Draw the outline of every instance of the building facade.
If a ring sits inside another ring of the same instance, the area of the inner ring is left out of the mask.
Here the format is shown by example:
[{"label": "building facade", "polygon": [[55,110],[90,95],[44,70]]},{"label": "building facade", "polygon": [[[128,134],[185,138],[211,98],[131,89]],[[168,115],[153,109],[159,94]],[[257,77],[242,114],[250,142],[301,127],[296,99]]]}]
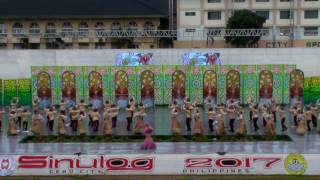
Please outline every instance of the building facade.
[{"label": "building facade", "polygon": [[168,3],[164,4],[156,0],[119,0],[115,1],[95,0],[71,0],[65,1],[59,0],[42,3],[38,0],[23,1],[21,0],[3,0],[4,2],[0,7],[0,49],[92,49],[115,48],[156,48],[167,45],[158,37],[149,35],[163,29],[168,29]]},{"label": "building facade", "polygon": [[[220,48],[231,47],[230,45],[225,43],[224,38],[217,33],[222,29],[225,29],[228,19],[235,11],[243,9],[249,9],[266,18],[264,28],[268,29],[268,33],[261,37],[261,39],[255,47],[269,48],[296,47],[320,47],[320,19],[319,15],[320,7],[320,0],[177,0],[177,24],[178,34],[177,41],[174,42],[174,46],[178,48],[191,48],[211,47]],[[213,36],[205,34],[211,31],[215,31],[215,35]],[[199,32],[206,32],[204,33],[197,33]]]}]

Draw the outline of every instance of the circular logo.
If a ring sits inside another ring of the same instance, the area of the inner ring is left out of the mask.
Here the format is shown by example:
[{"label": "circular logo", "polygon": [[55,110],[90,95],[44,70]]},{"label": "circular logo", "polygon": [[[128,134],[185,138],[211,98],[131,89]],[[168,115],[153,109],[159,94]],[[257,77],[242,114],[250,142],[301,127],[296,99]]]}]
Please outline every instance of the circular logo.
[{"label": "circular logo", "polygon": [[284,164],[285,168],[289,174],[294,175],[299,175],[303,174],[306,170],[308,165],[307,166],[307,162],[303,156],[299,154],[289,154],[285,159]]},{"label": "circular logo", "polygon": [[16,168],[16,164],[14,160],[10,157],[2,156],[0,156],[0,176],[7,176],[13,174],[13,173]]}]

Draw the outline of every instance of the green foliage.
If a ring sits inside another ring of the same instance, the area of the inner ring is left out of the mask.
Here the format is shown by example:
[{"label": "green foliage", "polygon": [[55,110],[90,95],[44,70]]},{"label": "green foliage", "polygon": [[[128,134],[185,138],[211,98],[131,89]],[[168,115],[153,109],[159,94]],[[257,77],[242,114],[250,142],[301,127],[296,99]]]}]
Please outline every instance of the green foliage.
[{"label": "green foliage", "polygon": [[[253,12],[249,10],[238,10],[240,11],[235,11],[235,13],[229,19],[227,23],[227,29],[260,29],[264,26],[263,25],[266,20],[264,17],[259,16]],[[239,47],[245,47],[249,45],[249,46],[255,44],[260,40],[260,36],[248,37],[250,36],[226,36],[225,38],[226,42],[236,46]]]}]

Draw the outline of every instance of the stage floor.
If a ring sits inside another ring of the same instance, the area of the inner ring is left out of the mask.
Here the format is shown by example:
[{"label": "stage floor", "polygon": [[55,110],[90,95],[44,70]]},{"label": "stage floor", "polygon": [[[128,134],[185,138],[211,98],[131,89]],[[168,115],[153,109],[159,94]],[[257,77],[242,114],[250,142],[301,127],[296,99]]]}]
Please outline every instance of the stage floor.
[{"label": "stage floor", "polygon": [[[17,136],[7,136],[6,132],[7,126],[7,121],[4,121],[3,128],[0,137],[0,154],[2,155],[17,154],[15,155],[26,154],[72,154],[80,152],[84,154],[154,154],[205,154],[218,152],[251,154],[252,153],[270,153],[274,154],[293,153],[320,154],[320,135],[317,134],[315,129],[304,136],[295,135],[294,130],[291,128],[292,124],[291,117],[286,123],[289,130],[283,133],[281,131],[280,121],[277,121],[276,128],[277,134],[287,134],[294,140],[291,142],[223,142],[201,143],[185,143],[181,142],[177,143],[157,143],[157,149],[154,151],[141,151],[139,148],[141,143],[24,143],[18,143],[28,133],[23,133]],[[170,128],[171,124],[170,119],[170,115],[167,107],[156,107],[158,108],[148,110],[145,121],[151,124],[154,128],[154,134],[163,134],[161,135],[171,134]],[[113,132],[116,134],[129,134],[125,129],[126,122],[124,113],[121,113],[118,118],[119,119],[117,129]],[[250,124],[247,128],[248,134],[254,134],[252,125],[249,121],[247,107],[245,112],[246,118],[246,123]],[[208,128],[206,117],[203,116],[203,124],[207,132]],[[184,118],[182,114],[179,118],[182,126],[184,128]],[[45,121],[41,122],[45,130]],[[260,119],[260,127],[262,127],[262,123]],[[100,126],[101,130],[103,126],[101,122]],[[46,130],[43,134],[49,134]],[[188,134],[185,130],[182,133]]]}]

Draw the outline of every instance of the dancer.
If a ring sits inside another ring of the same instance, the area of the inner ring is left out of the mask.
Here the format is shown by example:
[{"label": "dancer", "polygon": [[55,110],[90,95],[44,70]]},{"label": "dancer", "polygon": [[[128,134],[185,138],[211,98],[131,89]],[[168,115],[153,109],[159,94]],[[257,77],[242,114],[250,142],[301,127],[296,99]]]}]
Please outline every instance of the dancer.
[{"label": "dancer", "polygon": [[145,115],[145,113],[143,113],[140,111],[139,111],[134,114],[135,124],[134,130],[133,130],[135,134],[142,134],[143,132],[143,118]]},{"label": "dancer", "polygon": [[264,104],[263,104],[260,109],[261,114],[263,122],[263,127],[265,127],[267,122],[266,120],[268,115],[268,109],[266,105]]},{"label": "dancer", "polygon": [[272,114],[274,117],[273,116],[274,120],[275,125],[277,121],[276,111],[277,113],[277,106],[275,101],[273,100],[271,100],[271,110]]},{"label": "dancer", "polygon": [[47,118],[47,126],[50,132],[54,131],[53,130],[54,122],[54,116],[55,110],[54,112],[54,107],[49,107],[51,108],[47,108],[44,110]]},{"label": "dancer", "polygon": [[121,109],[114,104],[113,103],[111,107],[112,117],[112,128],[116,128],[117,124],[117,117],[119,113],[119,109]]},{"label": "dancer", "polygon": [[183,107],[183,109],[185,113],[185,122],[187,129],[187,131],[191,131],[191,126],[192,116],[192,112],[193,110],[191,104],[185,104]]},{"label": "dancer", "polygon": [[236,134],[243,135],[245,134],[246,130],[245,122],[243,114],[243,109],[241,108],[238,113],[239,125],[238,129],[236,130]]},{"label": "dancer", "polygon": [[86,133],[86,131],[84,123],[86,116],[85,112],[81,111],[80,110],[79,117],[79,124],[78,129],[79,135],[85,135]]},{"label": "dancer", "polygon": [[0,110],[0,134],[2,130],[2,126],[3,114],[6,112],[4,110]]},{"label": "dancer", "polygon": [[304,135],[306,131],[305,126],[305,116],[299,108],[297,111],[297,119],[298,127],[296,129],[296,133],[299,135]]},{"label": "dancer", "polygon": [[294,106],[290,108],[289,111],[292,115],[293,117],[294,126],[292,127],[297,127],[298,125],[297,117],[298,113],[298,110],[296,106]]},{"label": "dancer", "polygon": [[204,102],[205,110],[206,111],[208,111],[211,106],[212,108],[212,102],[210,97],[208,97],[210,96],[206,97]]},{"label": "dancer", "polygon": [[306,121],[307,125],[307,129],[310,133],[311,129],[311,125],[310,125],[312,122],[312,112],[310,108],[310,106],[309,106],[305,107],[304,113],[305,111],[305,116],[307,123]]},{"label": "dancer", "polygon": [[195,111],[194,116],[195,122],[193,132],[193,134],[199,135],[203,135],[204,132],[202,124],[200,112],[199,108],[195,108]]},{"label": "dancer", "polygon": [[265,118],[266,124],[265,129],[265,133],[267,137],[272,138],[275,134],[274,118],[273,118],[274,116],[272,112],[272,111],[266,115]]},{"label": "dancer", "polygon": [[112,133],[112,124],[111,120],[112,114],[112,110],[110,109],[105,109],[104,113],[103,117],[104,115],[104,121],[103,134],[106,135],[111,135]]},{"label": "dancer", "polygon": [[8,130],[8,135],[13,135],[11,136],[16,135],[17,135],[16,123],[15,122],[16,115],[15,111],[11,111],[9,115],[9,119]]},{"label": "dancer", "polygon": [[140,148],[143,150],[152,150],[156,149],[156,145],[153,140],[152,136],[153,128],[147,123],[144,128],[145,138],[143,143]]},{"label": "dancer", "polygon": [[145,111],[148,107],[149,106],[142,104],[144,103],[140,103],[138,107],[138,110],[142,113],[146,112]]},{"label": "dancer", "polygon": [[248,101],[249,111],[249,120],[252,121],[253,119],[253,111],[252,113],[254,106],[255,108],[255,105],[252,99],[250,97]]},{"label": "dancer", "polygon": [[60,107],[60,111],[65,111],[66,110],[65,106],[66,104],[64,100],[62,99],[59,105]]},{"label": "dancer", "polygon": [[28,132],[28,116],[29,116],[32,114],[26,109],[25,108],[21,114],[22,120],[22,129],[24,132]]},{"label": "dancer", "polygon": [[285,110],[283,106],[279,107],[277,107],[277,111],[279,114],[279,115],[281,122],[282,132],[286,131],[287,130],[287,126],[285,125],[286,117]]},{"label": "dancer", "polygon": [[78,105],[79,109],[79,113],[82,112],[82,114],[85,114],[86,110],[86,106],[87,106],[84,101],[85,100],[80,100],[80,103]]},{"label": "dancer", "polygon": [[259,115],[258,105],[256,103],[256,105],[252,107],[251,112],[252,110],[252,123],[253,121],[254,132],[257,132],[259,129],[258,123]]},{"label": "dancer", "polygon": [[41,122],[42,117],[39,112],[38,110],[34,110],[34,113],[32,119],[32,129],[31,131],[36,135],[40,135],[42,131]]},{"label": "dancer", "polygon": [[214,109],[211,107],[209,107],[208,111],[206,111],[208,118],[209,129],[211,133],[214,131],[214,125],[216,125],[217,121],[214,120],[215,115],[216,117],[216,112],[212,110]]},{"label": "dancer", "polygon": [[99,123],[100,115],[97,108],[95,108],[91,114],[92,118],[92,124],[93,132],[96,132],[94,133],[98,132],[99,127]]},{"label": "dancer", "polygon": [[317,105],[313,103],[313,105],[312,103],[310,109],[312,113],[312,121],[313,127],[317,127],[317,117],[318,111],[317,113],[318,109]]},{"label": "dancer", "polygon": [[177,101],[174,100],[172,104],[169,105],[170,112],[173,108],[174,109],[178,110],[179,106],[178,108]]},{"label": "dancer", "polygon": [[222,112],[218,114],[217,117],[218,121],[218,125],[217,134],[220,135],[224,135],[225,133],[224,118],[224,117],[226,113],[222,113]]},{"label": "dancer", "polygon": [[91,103],[88,105],[88,116],[89,118],[88,127],[91,127],[92,129],[92,123],[93,125],[92,121],[93,122],[92,120],[93,106]]},{"label": "dancer", "polygon": [[21,131],[22,119],[22,113],[24,110],[24,109],[21,105],[17,105],[16,111],[17,119],[16,117],[17,131],[20,132]]},{"label": "dancer", "polygon": [[17,97],[16,98],[12,98],[10,106],[11,106],[11,111],[17,112],[16,111],[19,100]]},{"label": "dancer", "polygon": [[74,106],[73,108],[70,108],[69,112],[71,120],[71,127],[74,133],[75,132],[76,132],[78,128],[78,115],[80,111]]},{"label": "dancer", "polygon": [[128,104],[125,110],[126,112],[127,128],[126,126],[127,131],[131,131],[131,127],[134,111],[134,105],[132,105]]},{"label": "dancer", "polygon": [[62,111],[60,111],[59,119],[58,124],[58,135],[64,135],[66,134],[65,123],[67,118],[66,113],[63,109]]},{"label": "dancer", "polygon": [[35,110],[39,110],[40,104],[38,97],[36,97],[32,103],[32,109]]},{"label": "dancer", "polygon": [[178,110],[176,108],[172,108],[171,111],[171,128],[172,134],[176,135],[180,135],[181,133],[181,128],[178,118]]},{"label": "dancer", "polygon": [[227,110],[227,116],[229,120],[229,124],[230,132],[233,133],[234,133],[234,124],[236,116],[236,110],[234,105],[228,105]]}]

